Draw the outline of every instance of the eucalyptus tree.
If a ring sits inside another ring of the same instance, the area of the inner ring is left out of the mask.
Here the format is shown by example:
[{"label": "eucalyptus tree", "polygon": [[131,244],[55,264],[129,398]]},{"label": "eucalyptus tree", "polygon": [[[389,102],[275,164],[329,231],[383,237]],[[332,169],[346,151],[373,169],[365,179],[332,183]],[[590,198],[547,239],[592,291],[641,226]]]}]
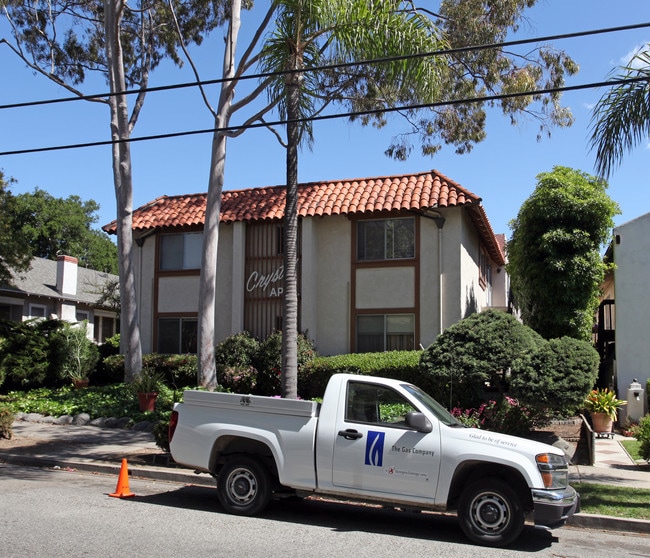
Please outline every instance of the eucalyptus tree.
[{"label": "eucalyptus tree", "polygon": [[[137,0],[129,3],[125,0],[81,0],[72,3],[61,0],[38,0],[34,2],[3,0],[2,10],[12,34],[0,40],[25,62],[28,68],[48,78],[80,98],[85,98],[80,88],[90,71],[102,73],[109,87],[110,95],[89,97],[90,102],[105,103],[109,108],[113,174],[117,209],[118,262],[120,281],[122,351],[125,355],[125,381],[132,381],[142,370],[142,354],[132,251],[132,211],[133,193],[130,137],[144,103],[150,73],[166,57],[178,64],[182,63],[176,52],[178,37],[171,20],[173,1],[169,3],[162,0]],[[201,43],[203,35],[228,18],[224,1],[192,0],[176,2],[177,22],[188,42]],[[129,113],[129,93],[134,93],[135,99]]]},{"label": "eucalyptus tree", "polygon": [[591,147],[596,150],[596,172],[605,177],[609,176],[614,168],[620,164],[624,155],[641,142],[650,138],[650,43],[640,50],[627,65],[619,69],[619,73],[615,77],[623,82],[610,88],[600,99],[594,109],[592,121]]}]

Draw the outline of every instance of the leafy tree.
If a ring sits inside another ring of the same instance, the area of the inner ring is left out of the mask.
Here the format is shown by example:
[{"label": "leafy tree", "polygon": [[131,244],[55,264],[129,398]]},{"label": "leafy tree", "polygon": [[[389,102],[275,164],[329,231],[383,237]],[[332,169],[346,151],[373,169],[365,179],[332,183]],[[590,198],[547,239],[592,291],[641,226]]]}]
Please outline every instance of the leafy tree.
[{"label": "leafy tree", "polygon": [[0,170],[0,283],[9,283],[11,279],[11,270],[22,271],[29,269],[32,253],[29,243],[22,233],[19,226],[20,221],[16,217],[16,210],[17,204],[16,199],[8,189],[10,181],[5,181],[3,172]]},{"label": "leafy tree", "polygon": [[510,393],[528,407],[543,410],[551,416],[570,416],[583,406],[585,398],[594,385],[598,374],[599,356],[597,352],[589,342],[567,337],[552,339],[540,345],[534,353],[519,361],[517,369],[513,370]]},{"label": "leafy tree", "polygon": [[494,309],[469,316],[448,328],[421,354],[420,365],[421,372],[429,378],[432,396],[451,409],[457,406],[463,408],[477,407],[484,401],[486,389],[504,394],[508,391],[509,383],[508,372],[517,367],[519,360],[535,352],[544,340],[531,329],[520,323],[514,316]]},{"label": "leafy tree", "polygon": [[618,205],[606,194],[607,183],[603,180],[566,167],[555,167],[552,172],[538,174],[536,191],[523,203],[516,219],[511,222],[512,236],[507,246],[508,261],[507,270],[510,275],[512,292],[524,323],[548,339],[566,336],[589,341],[600,288],[606,267],[599,250],[607,241],[614,223],[613,218],[619,211]]},{"label": "leafy tree", "polygon": [[[35,3],[3,2],[3,13],[11,28],[11,36],[1,40],[32,69],[77,95],[84,97],[78,86],[85,81],[87,71],[97,71],[105,75],[111,95],[102,98],[92,97],[90,101],[104,103],[109,107],[114,185],[117,204],[117,235],[121,309],[121,322],[124,329],[122,351],[125,355],[125,379],[131,382],[142,370],[142,357],[133,261],[132,212],[133,191],[130,137],[144,103],[150,73],[166,56],[179,65],[180,60],[177,54],[178,36],[172,24],[172,7],[175,1],[139,0],[129,4],[124,0],[82,0],[72,3],[59,0],[42,0]],[[176,2],[176,24],[187,44],[202,42],[203,35],[227,19],[226,1],[191,0],[186,2]],[[131,87],[137,91],[130,114],[127,91]]]},{"label": "leafy tree", "polygon": [[23,225],[19,228],[31,245],[34,256],[55,260],[58,254],[66,254],[77,258],[81,266],[110,273],[117,273],[117,249],[106,233],[90,228],[98,219],[96,213],[100,207],[94,200],[84,201],[78,196],[72,195],[64,199],[54,197],[43,190],[37,188],[33,193],[27,193],[16,196],[15,221]]},{"label": "leafy tree", "polygon": [[630,80],[612,87],[603,95],[594,108],[592,124],[591,147],[596,150],[596,171],[606,178],[621,161],[624,154],[650,136],[650,90],[647,85],[650,78],[650,43],[644,49],[638,52],[627,65],[619,69],[621,73],[615,78]]},{"label": "leafy tree", "polygon": [[[265,56],[264,68],[285,70],[298,67],[310,70],[327,63],[353,58],[351,53],[366,54],[356,61],[416,51],[423,53],[436,42],[460,48],[473,45],[496,44],[517,28],[525,9],[534,5],[537,0],[446,0],[440,3],[439,15],[426,10],[434,24],[425,26],[432,35],[428,47],[418,43],[412,45],[406,36],[386,27],[367,25],[369,12],[374,10],[394,19],[419,20],[412,3],[395,1],[378,3],[311,0],[273,1],[239,61],[235,62],[242,4],[241,0],[231,0],[230,5],[230,24],[224,52],[224,76],[217,109],[211,109],[204,92],[204,98],[215,119],[205,224],[199,310],[199,356],[201,385],[215,387],[214,340],[216,272],[219,210],[225,170],[226,138],[241,133],[224,130],[234,112],[243,108],[270,85],[273,94],[269,103],[247,119],[244,124],[263,120],[265,115],[277,105],[286,116],[297,106],[295,97],[289,104],[282,92],[298,83],[301,95],[297,109],[302,117],[314,116],[332,103],[338,102],[353,112],[375,110],[373,114],[357,118],[363,123],[382,127],[386,122],[383,108],[410,104],[417,99],[417,91],[396,76],[394,65],[368,67],[362,64],[312,72],[286,74],[287,80],[268,77],[258,87],[236,102],[233,97],[240,78],[261,56],[256,50],[269,24],[276,18],[277,28],[266,47],[265,55],[280,51],[280,57]],[[577,72],[577,65],[561,51],[541,47],[531,49],[525,54],[508,52],[502,49],[456,50],[443,60],[444,70],[429,89],[430,99],[450,101],[492,93],[514,93],[563,85],[565,76]],[[466,152],[485,137],[485,113],[481,103],[461,104],[437,105],[427,111],[403,110],[411,128],[395,139],[385,153],[397,159],[406,159],[411,151],[411,136],[418,136],[424,154],[435,154],[441,147],[441,143],[455,145],[457,152]],[[559,105],[559,93],[546,96],[529,95],[501,101],[501,107],[514,125],[520,115],[532,115],[540,120],[540,132],[553,125],[570,125],[572,119],[569,111]],[[292,293],[293,271],[285,265],[289,296],[285,301],[284,330],[291,329],[286,336],[287,350],[293,352],[295,332],[292,323],[298,308]],[[404,77],[420,66],[411,60],[401,62]],[[287,227],[289,244],[287,252],[292,259],[294,227],[291,221]],[[289,117],[288,136],[295,139],[297,124]],[[290,166],[298,157],[292,147],[286,157]],[[294,220],[290,191],[286,216]],[[287,353],[288,367],[294,374],[294,356]],[[287,17],[298,15],[295,28]],[[295,184],[294,172],[290,171],[288,183]],[[303,138],[311,139],[310,133],[303,128]],[[292,51],[295,56],[292,64],[287,55]],[[292,379],[288,391],[294,392]],[[287,42],[282,45],[283,31]]]}]

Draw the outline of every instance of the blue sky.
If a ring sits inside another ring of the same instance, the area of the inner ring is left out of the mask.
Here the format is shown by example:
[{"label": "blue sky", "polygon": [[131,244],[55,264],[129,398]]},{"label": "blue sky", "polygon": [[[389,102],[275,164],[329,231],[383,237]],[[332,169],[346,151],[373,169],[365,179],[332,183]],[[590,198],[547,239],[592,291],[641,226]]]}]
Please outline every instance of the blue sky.
[{"label": "blue sky", "polygon": [[[422,157],[416,152],[405,162],[390,161],[383,153],[393,135],[406,128],[396,116],[385,129],[364,128],[341,119],[314,124],[315,143],[312,151],[304,149],[300,155],[299,181],[361,178],[437,170],[481,197],[495,232],[510,234],[508,224],[535,187],[537,175],[561,164],[593,174],[594,159],[587,146],[592,107],[605,90],[591,89],[563,94],[563,103],[572,109],[576,121],[570,129],[553,129],[551,137],[536,141],[538,125],[534,119],[523,119],[513,128],[497,109],[488,113],[487,139],[466,155],[455,155],[452,148],[445,148],[433,158]],[[58,198],[74,194],[85,200],[94,199],[101,205],[98,227],[112,221],[116,213],[109,146],[0,157],[0,170],[19,181],[10,188],[14,194],[33,191],[37,186]],[[211,134],[132,144],[135,208],[159,196],[207,191]],[[0,111],[0,152],[46,146],[109,140],[108,109],[105,104],[81,102]],[[514,38],[537,37],[650,22],[649,0],[620,0],[616,5],[604,0],[539,0]],[[229,141],[226,168],[226,189],[235,189],[283,184],[285,179],[285,153],[271,133],[257,128]],[[568,52],[580,66],[580,72],[568,80],[567,86],[603,81],[612,69],[626,62],[631,52],[650,40],[650,27],[636,30],[558,41],[553,45]],[[148,95],[133,137],[212,127],[212,118],[196,91],[180,90]],[[621,206],[622,214],[615,219],[618,225],[650,212],[650,139],[626,156],[610,178],[609,195]],[[71,96],[41,75],[34,75],[12,52],[0,45],[0,62],[3,72],[0,104]],[[196,53],[203,80],[219,78],[222,53],[216,47],[222,44],[221,33]],[[180,69],[166,63],[151,76],[151,86],[194,81],[188,65]],[[85,94],[100,93],[107,88],[101,79],[93,78],[82,87]],[[242,33],[251,28],[254,14],[244,16]],[[0,35],[6,35],[6,23],[0,20]],[[241,123],[237,116],[231,124]],[[216,104],[215,89],[211,100]]]}]

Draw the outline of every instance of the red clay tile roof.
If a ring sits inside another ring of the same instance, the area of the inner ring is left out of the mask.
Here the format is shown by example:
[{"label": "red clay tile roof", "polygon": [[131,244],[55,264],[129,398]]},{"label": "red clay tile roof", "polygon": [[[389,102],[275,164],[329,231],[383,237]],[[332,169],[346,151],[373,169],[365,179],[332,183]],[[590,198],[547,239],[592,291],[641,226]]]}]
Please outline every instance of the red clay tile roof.
[{"label": "red clay tile roof", "polygon": [[[298,213],[300,217],[366,213],[396,210],[422,211],[430,209],[459,206],[466,206],[475,225],[485,241],[493,259],[499,266],[504,264],[503,252],[494,234],[479,197],[443,175],[434,170],[417,174],[323,182],[312,182],[299,185]],[[162,196],[135,210],[133,216],[133,230],[142,232],[154,229],[203,225],[207,193],[173,196]],[[239,221],[270,220],[283,218],[286,190],[284,186],[268,187],[223,191],[221,203],[221,222],[227,223]],[[116,234],[116,221],[102,227],[109,234]]]}]

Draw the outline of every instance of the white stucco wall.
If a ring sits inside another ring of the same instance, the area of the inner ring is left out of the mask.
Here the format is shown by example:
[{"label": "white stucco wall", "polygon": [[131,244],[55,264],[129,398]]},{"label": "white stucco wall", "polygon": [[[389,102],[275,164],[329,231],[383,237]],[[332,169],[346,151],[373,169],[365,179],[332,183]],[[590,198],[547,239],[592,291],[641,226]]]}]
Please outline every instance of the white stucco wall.
[{"label": "white stucco wall", "polygon": [[[421,218],[420,223],[420,249],[421,253],[420,264],[420,339],[416,341],[416,347],[422,346],[426,348],[432,343],[440,332],[440,291],[439,238],[440,232],[435,221],[428,218]],[[444,235],[444,225],[442,234]]]},{"label": "white stucco wall", "polygon": [[[150,353],[154,351],[153,340],[153,321],[154,285],[155,255],[156,236],[150,236],[143,239],[141,247],[134,243],[135,257],[135,272],[136,290],[138,301],[138,310],[141,317],[140,324],[142,349],[144,353]],[[146,316],[146,320],[141,318]]]},{"label": "white stucco wall", "polygon": [[349,351],[351,253],[351,222],[344,216],[329,216],[325,218],[307,218],[303,219],[302,274],[302,314],[301,325],[311,339],[315,339],[319,354],[326,355],[341,354]]},{"label": "white stucco wall", "polygon": [[650,374],[650,345],[647,340],[648,317],[650,313],[650,298],[648,294],[647,280],[650,275],[650,212],[614,229],[615,295],[616,327],[615,333],[616,343],[616,363],[618,383],[617,390],[619,398],[627,398],[627,390],[634,379],[638,379],[644,390]]}]

